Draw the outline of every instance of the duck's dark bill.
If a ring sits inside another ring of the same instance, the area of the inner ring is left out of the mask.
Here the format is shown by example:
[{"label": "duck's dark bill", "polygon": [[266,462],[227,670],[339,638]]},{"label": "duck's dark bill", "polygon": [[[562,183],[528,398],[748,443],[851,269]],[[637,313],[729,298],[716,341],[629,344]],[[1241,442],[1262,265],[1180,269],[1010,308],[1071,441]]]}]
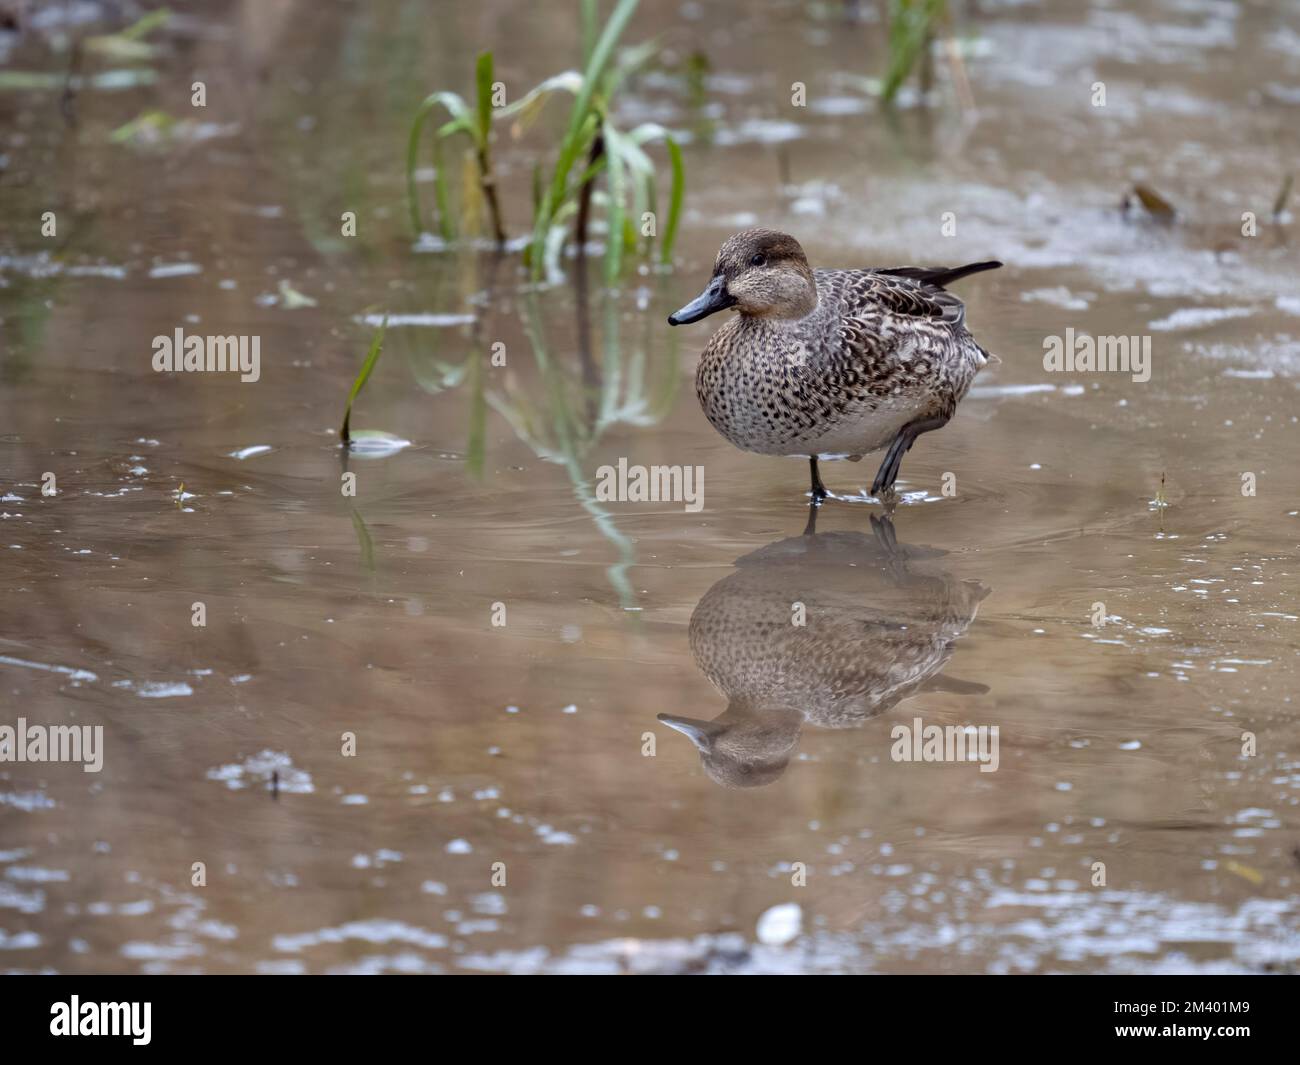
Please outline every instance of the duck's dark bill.
[{"label": "duck's dark bill", "polygon": [[674,326],[696,322],[718,311],[723,310],[735,304],[736,300],[727,292],[724,279],[719,277],[714,279],[700,296],[669,316],[668,323]]}]

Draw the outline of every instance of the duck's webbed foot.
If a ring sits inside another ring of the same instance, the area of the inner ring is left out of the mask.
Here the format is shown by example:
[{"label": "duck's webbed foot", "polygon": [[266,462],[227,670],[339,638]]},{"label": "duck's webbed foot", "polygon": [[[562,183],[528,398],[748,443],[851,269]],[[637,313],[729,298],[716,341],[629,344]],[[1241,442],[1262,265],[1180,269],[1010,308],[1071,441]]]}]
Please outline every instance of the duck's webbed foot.
[{"label": "duck's webbed foot", "polygon": [[894,485],[900,469],[903,456],[921,434],[940,428],[949,420],[949,416],[936,416],[915,420],[902,427],[890,445],[873,483],[870,494],[885,501],[886,495],[894,497]]},{"label": "duck's webbed foot", "polygon": [[811,489],[812,505],[817,506],[830,494],[822,482],[819,474],[818,459],[816,455],[810,455]]}]

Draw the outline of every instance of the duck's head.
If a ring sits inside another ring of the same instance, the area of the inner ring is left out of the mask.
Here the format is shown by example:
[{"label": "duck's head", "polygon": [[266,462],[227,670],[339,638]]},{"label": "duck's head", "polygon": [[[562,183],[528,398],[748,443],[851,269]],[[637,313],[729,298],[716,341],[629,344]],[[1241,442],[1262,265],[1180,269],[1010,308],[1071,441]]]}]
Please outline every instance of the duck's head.
[{"label": "duck's head", "polygon": [[774,782],[784,773],[798,743],[803,717],[796,709],[779,706],[759,706],[742,699],[733,699],[722,715],[711,721],[660,714],[657,720],[688,737],[700,752],[702,766],[711,779],[726,787],[742,788],[763,786]]},{"label": "duck's head", "polygon": [[726,240],[719,251],[710,283],[701,295],[671,315],[667,321],[673,326],[696,322],[718,311],[733,307],[748,316],[793,319],[803,318],[817,307],[817,291],[813,273],[798,241],[790,235],[766,228],[753,228],[739,232]]}]

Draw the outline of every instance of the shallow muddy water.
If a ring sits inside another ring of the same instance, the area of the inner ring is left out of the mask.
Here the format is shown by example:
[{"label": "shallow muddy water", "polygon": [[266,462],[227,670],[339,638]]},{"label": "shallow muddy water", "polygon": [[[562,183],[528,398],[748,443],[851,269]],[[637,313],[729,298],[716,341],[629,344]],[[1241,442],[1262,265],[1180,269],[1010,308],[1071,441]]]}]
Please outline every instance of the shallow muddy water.
[{"label": "shallow muddy water", "polygon": [[[664,61],[624,92],[625,117],[689,130],[686,209],[673,272],[634,270],[616,294],[591,281],[530,289],[515,258],[410,242],[402,166],[409,116],[425,92],[470,85],[474,51],[491,46],[506,85],[526,87],[579,61],[569,8],[489,2],[432,17],[424,3],[177,5],[147,86],[76,93],[70,125],[57,90],[0,91],[0,560],[0,724],[103,726],[103,765],[0,763],[0,970],[79,972],[820,972],[1293,971],[1300,962],[1300,731],[1298,695],[1300,256],[1269,210],[1300,141],[1300,18],[1259,3],[981,4],[966,62],[979,120],[963,124],[954,98],[883,121],[859,82],[884,64],[880,24],[794,3],[644,5],[625,41],[663,35]],[[879,458],[822,464],[832,498],[807,533],[806,463],[738,453],[709,427],[693,396],[693,365],[716,321],[672,330],[664,317],[700,290],[723,237],[757,222],[794,232],[817,266],[1005,260],[1006,268],[958,283],[975,337],[996,355],[950,424],[907,454],[892,520],[866,495]],[[174,332],[260,335],[260,379],[153,373],[151,339]],[[1151,337],[1151,376],[1044,370],[1044,339],[1067,332]],[[704,507],[598,500],[597,470],[619,463],[702,466]],[[0,53],[3,69],[66,72],[57,37],[107,31],[90,5],[55,5]],[[411,442],[396,454],[340,459],[336,431],[349,386],[380,314],[392,314],[384,353],[352,419]],[[894,726],[998,727],[998,765],[895,760]],[[523,233],[538,135],[497,144],[506,225]],[[159,144],[114,143],[111,131],[150,108],[185,114],[196,71],[207,77],[208,108]],[[701,756],[660,714],[714,724],[751,757]],[[1172,224],[1121,216],[1117,204],[1136,181],[1155,187],[1180,209]],[[692,48],[708,56],[701,89],[683,74]],[[808,107],[790,107],[791,82],[807,82]],[[358,213],[357,237],[337,236],[346,210]],[[1242,211],[1258,213],[1258,235],[1241,237]]]}]

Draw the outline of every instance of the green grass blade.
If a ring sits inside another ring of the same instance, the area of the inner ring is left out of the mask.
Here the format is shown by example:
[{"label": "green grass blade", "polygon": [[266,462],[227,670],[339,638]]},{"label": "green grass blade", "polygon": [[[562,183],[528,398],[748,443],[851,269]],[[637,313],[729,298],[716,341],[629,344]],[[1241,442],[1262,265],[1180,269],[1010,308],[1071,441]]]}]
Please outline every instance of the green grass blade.
[{"label": "green grass blade", "polygon": [[566,225],[569,219],[577,215],[577,204],[571,200],[562,206],[555,216],[551,227],[548,231],[544,244],[541,258],[544,271],[548,277],[561,274],[559,259],[567,236]]},{"label": "green grass blade", "polygon": [[525,130],[530,127],[546,102],[553,96],[561,92],[567,92],[576,97],[582,86],[582,76],[576,71],[570,70],[546,79],[535,86],[521,98],[503,107],[494,109],[494,118],[502,118],[517,115],[520,127]]},{"label": "green grass blade", "polygon": [[660,43],[656,38],[624,50],[619,56],[603,88],[607,95],[612,98],[627,78],[635,73],[660,51]]},{"label": "green grass blade", "polygon": [[478,55],[476,67],[477,111],[478,124],[476,140],[480,149],[486,146],[490,132],[492,117],[493,56],[492,51],[486,51]]},{"label": "green grass blade", "polygon": [[625,236],[624,218],[625,212],[625,148],[620,134],[607,121],[603,132],[607,167],[607,225],[605,271],[606,284],[612,286],[616,284],[621,273]]},{"label": "green grass blade", "polygon": [[160,8],[145,15],[132,25],[121,31],[118,35],[128,40],[141,40],[155,29],[165,24],[172,17],[172,12],[166,8]]},{"label": "green grass blade", "polygon": [[592,99],[616,44],[637,6],[638,0],[619,0],[587,60],[582,85],[575,100],[549,189],[543,199],[542,207],[535,222],[533,242],[535,250],[533,261],[534,277],[540,277],[542,267],[541,254],[553,217],[565,199],[568,179],[584,143],[584,131],[592,117]]},{"label": "green grass blade", "polygon": [[442,106],[452,115],[454,121],[464,122],[468,115],[468,107],[457,94],[448,92],[437,92],[426,97],[419,105],[408,136],[406,159],[406,171],[408,204],[414,234],[418,237],[423,230],[420,215],[419,198],[415,177],[418,161],[419,144],[425,122],[435,107]]},{"label": "green grass blade", "polygon": [[[651,172],[644,180],[646,209],[654,220],[656,234],[658,227],[658,194],[655,174]],[[649,256],[657,235],[645,235],[643,255]],[[638,215],[637,221],[639,237],[642,216]]]},{"label": "green grass blade", "polygon": [[455,236],[455,227],[449,204],[449,193],[442,153],[441,136],[434,138],[432,153],[435,173],[434,180],[435,207],[439,229],[443,239],[450,242]]},{"label": "green grass blade", "polygon": [[583,73],[583,84],[575,103],[566,140],[577,135],[585,121],[592,97],[616,44],[637,6],[639,0],[620,0],[594,48]]},{"label": "green grass blade", "polygon": [[351,388],[346,404],[345,413],[340,432],[340,441],[345,447],[351,443],[350,428],[350,417],[352,406],[372,372],[380,356],[388,319],[387,314],[373,335],[367,355]]},{"label": "green grass blade", "polygon": [[911,72],[929,42],[933,24],[941,17],[947,0],[893,0],[889,9],[889,33],[888,44],[890,60],[880,95],[885,103],[891,102]]},{"label": "green grass blade", "polygon": [[471,369],[472,375],[471,407],[470,412],[466,459],[466,469],[469,474],[477,479],[481,479],[483,475],[486,446],[486,422],[487,408],[485,388],[486,373],[484,363],[484,353],[480,350],[473,356]]},{"label": "green grass blade", "polygon": [[680,145],[669,136],[666,140],[672,171],[672,183],[668,216],[663,232],[660,256],[661,263],[667,265],[671,263],[673,249],[681,213],[684,195],[684,169]]},{"label": "green grass blade", "polygon": [[[564,214],[576,214],[577,200],[571,193],[562,193],[559,200],[552,202],[552,188],[544,186],[540,207],[536,216],[533,238],[529,253],[529,260],[532,267],[533,280],[539,280],[542,274],[541,263],[546,260],[544,255],[534,258],[533,249],[540,248],[544,251],[548,246],[549,236]],[[601,117],[594,111],[588,115],[581,129],[573,150],[570,154],[567,164],[572,169],[574,159],[589,154],[592,143],[600,129]],[[578,190],[583,182],[579,181],[571,187]],[[568,186],[565,180],[561,186]],[[603,155],[600,163],[603,167]]]},{"label": "green grass blade", "polygon": [[591,55],[595,45],[598,15],[597,0],[581,0],[580,14],[581,22],[582,59],[584,68],[589,64]]},{"label": "green grass blade", "polygon": [[348,508],[360,550],[361,563],[364,569],[373,573],[375,569],[373,540],[365,523],[353,505]]}]

